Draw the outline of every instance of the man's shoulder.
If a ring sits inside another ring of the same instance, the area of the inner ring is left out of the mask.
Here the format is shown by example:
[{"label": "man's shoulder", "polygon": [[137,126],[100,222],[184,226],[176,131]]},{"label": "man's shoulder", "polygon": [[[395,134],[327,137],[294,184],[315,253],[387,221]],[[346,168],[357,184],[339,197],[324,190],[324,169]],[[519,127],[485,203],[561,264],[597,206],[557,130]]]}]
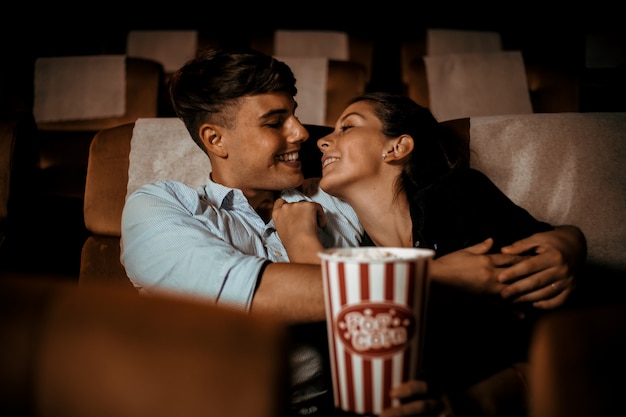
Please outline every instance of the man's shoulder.
[{"label": "man's shoulder", "polygon": [[201,193],[202,189],[197,189],[180,181],[172,180],[158,180],[153,182],[147,183],[140,186],[135,190],[128,194],[127,201],[135,199],[139,197],[144,198],[164,200],[187,200],[191,199],[195,200],[199,198]]},{"label": "man's shoulder", "polygon": [[348,204],[341,201],[341,200],[336,197],[324,191],[320,186],[320,178],[307,178],[298,189],[304,195],[314,201],[316,201],[326,207],[329,204],[342,206]]},{"label": "man's shoulder", "polygon": [[148,183],[143,184],[130,194],[143,193],[151,193],[163,191],[171,192],[186,191],[193,188],[186,184],[180,181],[174,180],[158,180]]}]

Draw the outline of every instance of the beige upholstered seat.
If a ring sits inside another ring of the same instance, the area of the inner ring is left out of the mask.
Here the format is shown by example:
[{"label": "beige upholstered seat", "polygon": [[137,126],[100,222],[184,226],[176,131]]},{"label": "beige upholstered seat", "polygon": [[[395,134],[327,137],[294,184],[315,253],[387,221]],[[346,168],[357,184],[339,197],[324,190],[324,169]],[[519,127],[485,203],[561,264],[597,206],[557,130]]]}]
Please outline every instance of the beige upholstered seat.
[{"label": "beige upholstered seat", "polygon": [[626,177],[623,173],[622,161],[626,156],[626,113],[550,113],[470,118],[471,155],[470,165],[484,172],[514,201],[539,219],[554,224],[574,224],[581,228],[587,239],[589,263],[595,265],[626,272],[626,229],[620,225],[626,224]]},{"label": "beige upholstered seat", "polygon": [[[309,54],[307,48],[301,48],[295,57],[327,58],[328,64],[326,84],[325,107],[325,114],[320,121],[305,121],[305,123],[318,124],[328,126],[333,126],[349,99],[366,91],[367,86],[371,78],[373,51],[373,42],[354,36],[350,36],[344,33],[338,33],[331,31],[276,31],[271,36],[255,37],[251,39],[250,46],[255,49],[270,55],[275,55],[277,46],[275,37],[277,32],[288,32],[286,36],[287,40],[290,33],[306,35],[312,38],[311,42],[316,41],[316,33],[319,32],[323,35],[328,35],[331,40],[344,34],[346,51],[342,53],[335,51],[334,45],[319,46],[319,50],[313,51]],[[298,79],[298,86],[299,90],[304,84],[305,80]],[[326,53],[327,49],[331,49],[331,55],[318,55]],[[294,51],[286,47],[283,51]],[[278,59],[282,58],[278,53]]]},{"label": "beige upholstered seat", "polygon": [[[455,30],[449,31],[428,31],[424,34],[413,39],[406,39],[402,41],[400,58],[401,68],[401,76],[404,92],[416,102],[430,109],[431,104],[429,86],[424,58],[433,54],[486,53],[497,52],[498,46],[502,47],[501,51],[507,51],[504,42],[498,43],[492,32]],[[534,62],[524,62],[525,75],[533,113],[574,112],[580,111],[580,76],[574,72]],[[446,36],[441,36],[437,42],[432,42],[429,37],[433,32],[437,33],[441,32]],[[442,44],[446,38],[453,44],[447,46]],[[428,51],[434,45],[438,48],[433,51]],[[482,35],[483,41],[479,41]],[[467,40],[468,34],[471,39]]]},{"label": "beige upholstered seat", "polygon": [[[162,65],[154,61],[141,58],[125,57],[122,78],[124,94],[124,114],[84,119],[71,119],[66,116],[56,120],[40,118],[37,122],[36,142],[39,150],[40,183],[37,191],[40,198],[45,199],[47,216],[33,217],[33,228],[40,231],[40,238],[36,243],[41,245],[39,252],[43,254],[42,263],[46,263],[50,268],[77,276],[81,248],[88,233],[85,229],[82,212],[89,147],[93,137],[99,130],[135,121],[138,117],[157,117],[159,113],[163,71]],[[54,98],[55,102],[64,101],[63,96]],[[79,58],[83,57],[57,57],[61,58]]]},{"label": "beige upholstered seat", "polygon": [[63,119],[55,121],[43,121],[37,120],[37,124],[41,155],[40,160],[41,167],[47,185],[46,192],[55,195],[62,195],[82,199],[89,146],[94,134],[103,129],[134,121],[140,117],[157,117],[159,113],[160,100],[163,72],[162,64],[147,59],[126,57],[125,62],[125,112],[119,116],[85,119]]}]

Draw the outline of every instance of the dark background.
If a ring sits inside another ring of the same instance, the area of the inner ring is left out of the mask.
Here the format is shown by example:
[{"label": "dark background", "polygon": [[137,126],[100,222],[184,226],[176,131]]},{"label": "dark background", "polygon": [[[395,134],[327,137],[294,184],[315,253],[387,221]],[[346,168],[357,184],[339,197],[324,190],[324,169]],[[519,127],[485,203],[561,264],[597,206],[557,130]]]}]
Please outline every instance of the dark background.
[{"label": "dark background", "polygon": [[[622,12],[617,6],[594,1],[579,5],[567,4],[556,6],[549,2],[505,2],[485,4],[475,1],[466,3],[409,1],[359,2],[260,2],[250,5],[226,0],[218,4],[203,2],[138,3],[134,2],[85,2],[71,5],[60,2],[35,3],[23,1],[3,4],[0,27],[0,117],[10,116],[14,112],[32,112],[34,63],[38,57],[109,54],[125,54],[127,33],[132,30],[197,30],[200,38],[215,40],[224,45],[248,46],[253,38],[271,36],[276,29],[337,30],[372,42],[374,47],[371,79],[367,90],[402,92],[400,52],[403,41],[425,40],[426,30],[432,28],[497,31],[501,34],[504,50],[521,50],[525,63],[576,75],[580,88],[580,111],[626,111],[626,65],[623,54],[620,65],[609,69],[590,69],[585,66],[587,38],[591,35],[600,35],[625,52],[626,28]],[[35,219],[28,218],[28,230],[19,230],[19,238],[27,244],[6,255],[0,254],[0,266],[16,263],[21,268],[51,271],[74,280],[77,276],[81,250],[86,234],[82,217],[82,200],[72,201],[67,205],[42,200]],[[22,262],[27,253],[37,253],[37,262]],[[39,197],[45,190],[39,188],[31,191]],[[57,236],[63,236],[65,241],[59,244]]]},{"label": "dark background", "polygon": [[[370,90],[401,90],[399,62],[401,41],[424,38],[427,28],[443,28],[498,31],[502,37],[504,49],[521,49],[525,62],[577,71],[584,79],[586,39],[588,35],[606,35],[624,45],[626,32],[623,14],[616,3],[592,2],[576,5],[572,3],[557,5],[550,2],[466,2],[458,5],[451,2],[393,1],[373,3],[363,2],[259,2],[252,4],[231,1],[219,2],[170,2],[165,4],[129,2],[86,2],[72,5],[57,1],[36,5],[25,2],[5,4],[0,44],[3,50],[3,72],[14,82],[6,82],[0,91],[4,95],[15,95],[31,86],[33,62],[37,57],[110,53],[124,53],[127,33],[131,30],[148,29],[195,29],[203,37],[219,40],[222,44],[247,45],[251,38],[270,34],[277,29],[305,29],[340,30],[374,42],[374,59]],[[622,103],[616,104],[606,110],[619,109]]]}]

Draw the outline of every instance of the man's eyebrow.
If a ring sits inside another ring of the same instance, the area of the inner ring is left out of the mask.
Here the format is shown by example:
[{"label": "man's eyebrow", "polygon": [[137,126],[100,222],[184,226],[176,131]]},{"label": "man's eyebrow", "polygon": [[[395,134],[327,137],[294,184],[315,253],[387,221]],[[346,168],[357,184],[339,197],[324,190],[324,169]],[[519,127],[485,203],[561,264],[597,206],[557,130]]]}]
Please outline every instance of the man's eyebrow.
[{"label": "man's eyebrow", "polygon": [[272,109],[267,112],[263,114],[258,118],[262,119],[267,119],[275,115],[283,115],[288,113],[288,110],[283,108],[278,108],[280,109]]}]

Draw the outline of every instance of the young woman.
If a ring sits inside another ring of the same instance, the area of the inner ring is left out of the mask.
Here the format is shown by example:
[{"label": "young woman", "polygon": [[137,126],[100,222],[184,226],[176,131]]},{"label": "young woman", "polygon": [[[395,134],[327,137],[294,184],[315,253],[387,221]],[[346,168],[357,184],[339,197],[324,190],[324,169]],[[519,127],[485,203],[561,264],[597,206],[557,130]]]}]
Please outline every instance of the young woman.
[{"label": "young woman", "polygon": [[[398,247],[425,247],[434,249],[436,254],[430,270],[433,285],[428,315],[424,377],[457,398],[468,398],[485,415],[518,412],[523,416],[525,403],[523,373],[526,351],[534,316],[539,310],[556,308],[564,305],[575,286],[575,272],[585,259],[585,240],[579,229],[573,226],[556,227],[536,220],[524,209],[516,205],[481,172],[460,165],[454,155],[450,133],[440,125],[430,112],[405,96],[383,93],[370,93],[354,98],[341,115],[332,133],[317,142],[322,154],[323,175],[318,184],[322,190],[350,204],[356,213],[366,233],[363,245]],[[315,252],[321,246],[315,242],[315,228],[310,224],[324,225],[324,216],[318,208],[305,227],[302,214],[295,217],[298,207],[289,208],[300,226],[289,228],[284,205],[277,204],[273,218],[283,242],[300,242],[286,245],[291,262],[314,262]],[[402,395],[426,391],[423,381],[412,381],[399,389]],[[406,406],[418,415],[428,403],[418,400]]]}]

